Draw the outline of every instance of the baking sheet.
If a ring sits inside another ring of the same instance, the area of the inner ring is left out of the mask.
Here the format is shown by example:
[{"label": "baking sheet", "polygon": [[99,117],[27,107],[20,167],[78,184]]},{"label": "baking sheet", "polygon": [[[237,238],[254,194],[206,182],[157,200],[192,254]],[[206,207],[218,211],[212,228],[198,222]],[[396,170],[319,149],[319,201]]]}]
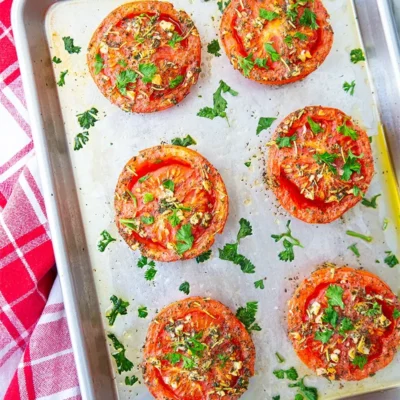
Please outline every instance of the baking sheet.
[{"label": "baking sheet", "polygon": [[[335,33],[335,41],[331,52],[324,64],[304,81],[278,88],[269,88],[244,79],[240,73],[233,70],[224,54],[218,58],[206,53],[206,44],[217,37],[220,14],[215,2],[172,0],[176,8],[184,8],[192,17],[200,33],[203,45],[203,71],[197,85],[181,104],[166,111],[150,115],[128,115],[110,104],[100,93],[91,79],[85,64],[85,51],[70,56],[63,49],[62,36],[73,36],[76,44],[85,49],[95,28],[110,11],[126,1],[96,0],[74,0],[54,4],[47,13],[46,28],[51,54],[61,58],[63,63],[55,67],[55,79],[65,69],[69,70],[65,86],[58,90],[88,248],[105,329],[114,332],[127,345],[127,356],[136,364],[133,373],[140,376],[141,349],[149,322],[158,309],[184,296],[177,288],[185,279],[191,283],[191,295],[209,296],[219,300],[234,310],[248,301],[259,300],[258,322],[264,330],[252,334],[257,350],[256,375],[243,399],[260,399],[280,393],[283,399],[293,397],[285,382],[278,381],[271,373],[277,365],[274,354],[278,350],[287,360],[286,367],[295,366],[301,375],[310,373],[296,357],[286,336],[285,305],[299,279],[303,279],[319,264],[325,261],[364,267],[387,281],[397,294],[400,284],[398,269],[391,270],[382,262],[387,250],[398,251],[399,197],[390,165],[365,63],[350,64],[349,52],[360,45],[351,2],[347,0],[325,1]],[[116,181],[126,161],[140,150],[187,134],[193,135],[199,145],[193,147],[211,161],[221,173],[230,196],[230,215],[224,233],[217,237],[212,259],[204,264],[197,264],[194,260],[169,264],[157,263],[158,272],[153,283],[144,280],[144,271],[135,266],[140,254],[132,252],[119,237],[114,225],[113,194]],[[305,105],[320,105],[339,108],[356,119],[374,138],[372,144],[375,158],[376,174],[366,197],[382,192],[376,211],[359,205],[345,214],[344,218],[326,226],[320,225],[311,226],[293,219],[279,207],[272,193],[265,190],[263,178],[266,145],[276,125],[289,113]],[[399,360],[398,356],[393,363],[374,377],[358,383],[329,383],[323,378],[310,377],[307,382],[318,387],[323,398],[333,399],[400,384],[400,369],[395,367]],[[217,248],[234,239],[240,217],[246,218],[253,224],[253,236],[241,241],[241,252],[250,258],[256,266],[256,274],[244,275],[238,267],[217,258]],[[224,119],[206,120],[195,116],[199,109],[212,103],[212,96],[221,78],[240,94],[235,98],[227,96],[230,127]],[[292,220],[293,234],[300,239],[305,249],[295,249],[296,260],[289,264],[279,261],[277,256],[282,246],[274,242],[269,235],[283,231],[288,218]],[[90,131],[90,141],[81,151],[73,152],[73,138],[80,130],[75,115],[94,106],[100,111],[100,120]],[[115,326],[110,330],[104,317],[113,293],[131,302],[128,315],[117,319]],[[144,385],[124,386],[123,377],[116,375],[119,398],[151,399]],[[345,235],[346,228],[372,235],[375,240],[370,244],[358,241],[361,256],[358,260],[346,247],[357,241]],[[102,229],[107,229],[119,241],[109,246],[105,253],[98,253],[97,242]],[[255,131],[260,116],[278,118],[271,130],[262,132],[258,138]],[[357,84],[353,98],[343,91],[342,83],[355,79]],[[148,319],[137,318],[137,307],[145,304],[150,310]],[[267,277],[265,291],[255,289],[252,282]],[[388,230],[382,232],[383,218],[390,219]],[[248,169],[243,163],[251,158],[253,165]]]}]

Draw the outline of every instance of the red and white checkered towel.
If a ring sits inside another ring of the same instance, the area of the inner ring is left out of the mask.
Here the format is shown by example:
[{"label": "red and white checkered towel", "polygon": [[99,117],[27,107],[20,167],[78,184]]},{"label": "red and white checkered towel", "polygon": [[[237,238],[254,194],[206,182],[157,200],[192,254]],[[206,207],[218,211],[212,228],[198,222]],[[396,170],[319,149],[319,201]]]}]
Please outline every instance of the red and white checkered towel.
[{"label": "red and white checkered towel", "polygon": [[12,0],[0,0],[0,181],[0,399],[12,400],[25,399],[81,399],[65,314],[60,285],[56,274],[54,257],[44,203],[41,193],[28,117],[10,22],[10,13]]}]

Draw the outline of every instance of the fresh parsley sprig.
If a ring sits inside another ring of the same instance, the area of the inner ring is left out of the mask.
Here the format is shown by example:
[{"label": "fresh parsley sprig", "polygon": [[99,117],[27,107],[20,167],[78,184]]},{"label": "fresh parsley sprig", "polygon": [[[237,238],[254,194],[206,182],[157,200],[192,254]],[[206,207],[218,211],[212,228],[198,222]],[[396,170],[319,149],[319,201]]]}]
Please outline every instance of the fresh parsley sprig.
[{"label": "fresh parsley sprig", "polygon": [[113,303],[113,307],[110,312],[107,313],[106,318],[108,319],[110,327],[111,325],[112,327],[118,315],[126,315],[127,313],[127,307],[129,306],[129,302],[121,299],[114,295],[113,294],[110,298],[111,302]]},{"label": "fresh parsley sprig", "polygon": [[141,318],[146,318],[148,315],[148,310],[146,306],[140,306],[138,309],[138,317]]},{"label": "fresh parsley sprig", "polygon": [[352,96],[354,95],[355,85],[356,85],[354,80],[350,83],[347,82],[347,81],[343,83],[343,90],[348,93]]},{"label": "fresh parsley sprig", "polygon": [[243,218],[241,218],[239,222],[240,227],[237,236],[237,241],[234,243],[230,243],[226,244],[222,249],[218,249],[219,251],[219,259],[230,261],[237,265],[241,267],[242,272],[247,273],[255,273],[255,267],[249,259],[242,255],[238,253],[238,247],[240,240],[248,236],[252,235],[252,228],[250,222]]},{"label": "fresh parsley sprig", "polygon": [[361,202],[361,204],[367,207],[375,209],[377,208],[377,199],[382,195],[380,194],[376,194],[378,195],[374,195],[369,201],[368,199],[364,197]]},{"label": "fresh parsley sprig", "polygon": [[58,82],[57,83],[58,86],[61,87],[65,85],[65,77],[68,73],[68,70],[67,70],[60,72],[60,77]]},{"label": "fresh parsley sprig", "polygon": [[126,350],[124,346],[117,338],[114,334],[110,333],[106,336],[112,341],[114,348],[117,352],[112,353],[112,358],[113,357],[115,361],[117,366],[117,370],[119,374],[130,371],[133,367],[133,363],[127,358],[125,354]]},{"label": "fresh parsley sprig", "polygon": [[85,131],[76,135],[74,139],[74,151],[76,151],[82,149],[85,144],[89,141],[89,132]]},{"label": "fresh parsley sprig", "polygon": [[149,281],[153,280],[154,279],[157,272],[156,268],[155,267],[155,263],[153,260],[149,260],[147,257],[143,256],[142,255],[138,261],[137,266],[140,268],[144,268],[146,265],[148,268],[145,273],[145,279]]},{"label": "fresh parsley sprig", "polygon": [[290,226],[291,221],[289,220],[286,225],[287,231],[281,234],[274,234],[270,236],[276,241],[274,242],[278,242],[283,239],[284,250],[278,254],[279,259],[286,262],[289,261],[289,262],[293,261],[295,257],[293,248],[296,246],[303,248],[303,247],[299,240],[293,237],[292,232]]},{"label": "fresh parsley sprig", "polygon": [[92,107],[92,108],[80,114],[77,114],[77,117],[79,125],[84,129],[89,129],[94,126],[97,121],[99,120],[95,117],[97,117],[98,111],[95,107]]},{"label": "fresh parsley sprig", "polygon": [[261,327],[255,322],[256,320],[256,316],[258,309],[258,302],[254,301],[252,302],[247,302],[245,307],[240,307],[237,309],[236,316],[243,324],[246,328],[248,332],[255,331],[261,331]]},{"label": "fresh parsley sprig", "polygon": [[227,117],[226,110],[228,104],[224,97],[222,97],[222,93],[229,93],[233,96],[237,96],[238,92],[234,91],[231,87],[224,82],[225,81],[220,80],[218,89],[216,91],[213,95],[213,107],[205,107],[201,109],[197,114],[197,116],[207,118],[212,120],[217,117],[226,118],[229,125],[229,121]]},{"label": "fresh parsley sprig", "polygon": [[350,61],[355,64],[361,61],[365,61],[365,57],[363,52],[362,49],[358,48],[356,49],[352,49],[350,53]]},{"label": "fresh parsley sprig", "polygon": [[69,37],[63,37],[62,39],[64,43],[64,47],[66,51],[70,54],[76,53],[80,53],[81,49],[81,47],[77,46],[74,45],[74,39],[68,36]]},{"label": "fresh parsley sprig", "polygon": [[100,235],[102,236],[102,239],[98,242],[97,246],[99,251],[102,252],[104,252],[106,248],[111,242],[116,241],[116,239],[112,237],[108,231],[104,230],[103,230]]}]

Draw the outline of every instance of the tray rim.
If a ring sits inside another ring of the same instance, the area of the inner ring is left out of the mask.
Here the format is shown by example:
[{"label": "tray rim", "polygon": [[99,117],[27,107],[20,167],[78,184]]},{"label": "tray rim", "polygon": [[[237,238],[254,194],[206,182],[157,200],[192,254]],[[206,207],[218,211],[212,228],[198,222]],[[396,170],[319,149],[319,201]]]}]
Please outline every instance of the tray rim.
[{"label": "tray rim", "polygon": [[[56,191],[55,178],[50,159],[49,148],[44,131],[44,116],[41,110],[37,85],[35,81],[34,70],[32,65],[33,59],[29,46],[29,40],[26,33],[25,20],[25,11],[30,2],[30,6],[34,0],[13,0],[11,19],[15,42],[30,122],[37,157],[42,188],[58,272],[62,289],[67,321],[76,364],[81,394],[84,399],[96,399],[94,384],[90,371],[90,366],[88,362],[88,351],[83,332],[82,321],[76,317],[79,313],[79,307],[67,252],[67,247],[62,228],[62,222],[60,207],[54,194]],[[376,0],[378,6],[383,29],[393,65],[400,65],[400,44],[390,0]],[[42,16],[43,34],[45,38],[45,21],[48,8],[57,3],[69,0],[43,0],[45,11]],[[397,160],[392,158],[398,184],[400,186],[400,156]],[[395,84],[400,95],[400,69],[394,68],[395,74]],[[357,16],[357,4],[361,0],[350,0],[355,15]],[[381,390],[376,390],[368,393],[375,393],[393,389],[400,386],[394,385]],[[117,399],[117,394],[115,384],[109,383],[113,393],[113,398]],[[357,30],[361,39],[363,38],[358,19],[356,21]],[[368,73],[372,77],[371,82],[374,86],[373,73],[368,66]]]}]

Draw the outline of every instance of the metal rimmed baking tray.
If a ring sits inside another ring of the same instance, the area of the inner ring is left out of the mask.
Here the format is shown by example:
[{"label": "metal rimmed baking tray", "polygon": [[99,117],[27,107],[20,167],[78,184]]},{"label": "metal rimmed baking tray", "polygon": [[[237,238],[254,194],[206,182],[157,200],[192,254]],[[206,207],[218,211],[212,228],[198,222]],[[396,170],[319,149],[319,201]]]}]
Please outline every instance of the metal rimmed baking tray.
[{"label": "metal rimmed baking tray", "polygon": [[[174,4],[190,13],[199,30],[203,45],[203,72],[197,86],[183,103],[173,109],[153,115],[128,115],[108,103],[100,94],[89,76],[85,63],[85,51],[71,56],[62,51],[61,36],[72,36],[77,44],[85,48],[93,31],[108,12],[126,1],[96,0],[14,0],[12,19],[50,224],[82,393],[86,399],[151,398],[144,386],[125,387],[120,376],[115,377],[104,334],[107,327],[104,316],[110,294],[116,294],[132,302],[127,317],[119,318],[113,330],[128,348],[127,354],[137,367],[149,319],[138,320],[136,310],[140,304],[148,305],[151,318],[159,308],[183,296],[177,288],[185,279],[191,283],[191,294],[214,297],[234,309],[248,301],[260,301],[258,320],[264,331],[253,334],[257,352],[256,375],[243,399],[265,399],[279,392],[283,399],[294,397],[271,375],[276,363],[273,355],[278,349],[287,359],[287,365],[296,367],[303,376],[309,372],[296,358],[285,334],[285,303],[292,293],[296,282],[306,276],[321,262],[327,261],[364,267],[385,279],[396,293],[400,288],[400,273],[372,260],[382,259],[385,249],[398,252],[399,200],[396,176],[400,177],[399,141],[400,119],[398,108],[400,94],[399,51],[389,0],[363,0],[325,0],[335,33],[334,47],[322,67],[305,80],[289,86],[270,88],[248,81],[231,68],[225,54],[216,59],[206,53],[205,44],[217,36],[220,15],[215,2],[172,0]],[[141,149],[188,133],[198,140],[196,148],[218,168],[226,183],[231,203],[230,216],[224,233],[216,240],[213,259],[199,266],[193,261],[157,265],[158,272],[154,284],[148,284],[136,264],[139,255],[130,251],[120,239],[103,254],[97,252],[96,244],[103,229],[108,229],[115,237],[112,202],[115,183],[124,163]],[[305,246],[305,250],[296,252],[296,260],[290,265],[277,260],[278,247],[269,236],[281,231],[290,216],[280,211],[272,194],[266,191],[262,182],[265,145],[273,131],[265,132],[258,138],[255,134],[258,116],[272,116],[280,119],[295,109],[318,104],[336,107],[353,116],[373,137],[373,149],[377,173],[368,194],[383,193],[378,210],[371,210],[358,205],[340,220],[326,226],[310,226],[292,219],[293,230]],[[399,355],[390,366],[373,377],[358,383],[329,383],[320,378],[309,378],[310,383],[319,387],[322,398],[332,399],[400,386]],[[240,216],[249,219],[253,223],[254,235],[243,242],[241,249],[256,265],[256,275],[244,275],[234,267],[216,258],[217,248],[234,238]],[[238,98],[228,98],[231,127],[223,120],[201,120],[195,115],[199,108],[209,104],[221,77],[239,93]],[[79,152],[72,152],[72,141],[79,128],[76,122],[76,114],[96,105],[100,112],[100,120],[92,130],[89,144]],[[358,261],[346,248],[354,242],[344,235],[346,227],[374,235],[373,244],[359,243],[363,256]],[[66,86],[58,90],[55,82],[60,69],[54,70],[50,59],[54,54],[64,59],[62,68],[69,69]],[[349,50],[362,46],[361,36],[369,64],[354,65],[349,62]],[[342,82],[354,80],[358,83],[354,98],[342,92]],[[253,281],[267,276],[265,291],[255,291]],[[384,217],[390,218],[389,228],[383,233],[381,226]],[[250,170],[242,164],[250,158],[254,161]],[[393,167],[389,157],[388,147],[392,155]]]}]

